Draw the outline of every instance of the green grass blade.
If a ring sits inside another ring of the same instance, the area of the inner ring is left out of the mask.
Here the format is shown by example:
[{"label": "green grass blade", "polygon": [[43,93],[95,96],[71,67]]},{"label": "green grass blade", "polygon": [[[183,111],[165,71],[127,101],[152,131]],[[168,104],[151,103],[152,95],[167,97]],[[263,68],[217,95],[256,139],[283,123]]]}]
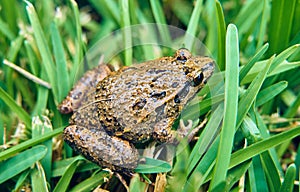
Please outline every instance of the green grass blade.
[{"label": "green grass blade", "polygon": [[257,98],[255,105],[257,107],[262,105],[272,99],[279,94],[287,87],[288,83],[285,81],[281,81],[268,87],[262,90],[258,93]]},{"label": "green grass blade", "polygon": [[5,161],[0,162],[0,168],[1,172],[0,177],[0,183],[2,183],[7,180],[11,178],[25,170],[31,166],[37,161],[43,158],[46,154],[47,150],[45,146],[39,145],[25,151]]},{"label": "green grass blade", "polygon": [[169,33],[165,16],[162,8],[160,4],[160,1],[154,0],[150,0],[150,3],[155,20],[158,25],[159,33],[160,31],[161,38],[164,43],[164,45],[171,45],[171,38]]},{"label": "green grass blade", "polygon": [[66,58],[64,52],[62,40],[59,33],[56,23],[52,23],[50,28],[51,32],[51,36],[53,48],[53,51],[56,64],[56,71],[60,73],[57,75],[58,89],[58,102],[62,101],[67,94],[70,89],[69,74],[68,74]]},{"label": "green grass blade", "polygon": [[189,157],[188,175],[192,171],[202,156],[206,151],[210,144],[213,140],[216,134],[219,130],[219,125],[220,125],[223,118],[224,110],[224,105],[222,104],[218,106],[216,110],[214,110],[210,118],[210,119],[204,129],[192,151]]},{"label": "green grass blade", "polygon": [[76,192],[91,191],[96,187],[104,183],[109,176],[109,173],[104,171],[100,171],[102,172],[98,173],[83,181],[82,182],[71,189],[70,192]]},{"label": "green grass blade", "polygon": [[246,172],[249,168],[251,164],[251,161],[247,161],[243,163],[242,163],[235,167],[229,170],[226,179],[226,188],[225,190],[223,189],[222,191],[232,191],[230,190],[241,178],[242,177],[244,176]]},{"label": "green grass blade", "polygon": [[57,99],[58,94],[57,87],[58,87],[56,79],[56,72],[54,62],[51,54],[50,49],[47,44],[45,35],[43,31],[36,12],[33,6],[29,1],[25,1],[27,5],[26,9],[30,22],[32,26],[35,39],[42,58],[43,66],[44,66],[46,71],[47,71],[47,76],[50,82],[52,89],[53,94],[56,99]]},{"label": "green grass blade", "polygon": [[151,173],[160,173],[167,172],[171,170],[171,165],[168,163],[164,161],[156,159],[153,159],[145,157],[145,163],[141,164],[140,163],[136,169],[135,167],[135,172],[140,173],[146,173],[144,174]]},{"label": "green grass blade", "polygon": [[47,140],[63,132],[64,127],[61,127],[56,129],[55,130],[40,137],[31,139],[28,140],[15,146],[1,152],[0,155],[0,161],[2,161],[9,158],[10,157],[21,151],[38,144]]},{"label": "green grass blade", "polygon": [[146,182],[142,182],[140,176],[137,174],[136,174],[131,178],[130,182],[129,191],[144,191],[142,190],[146,189]]},{"label": "green grass blade", "polygon": [[70,182],[77,168],[81,162],[79,160],[83,159],[80,156],[79,158],[75,158],[66,169],[64,173],[58,182],[56,186],[53,191],[54,192],[62,192],[67,191],[68,188],[70,184]]},{"label": "green grass blade", "polygon": [[23,187],[26,180],[31,170],[27,169],[28,170],[23,171],[20,175],[15,185],[14,191],[18,191],[22,188],[20,187]]},{"label": "green grass blade", "polygon": [[267,65],[257,76],[250,85],[247,90],[241,97],[239,104],[237,118],[237,127],[239,127],[243,120],[243,119],[249,110],[251,106],[256,98],[259,91],[263,83],[266,78],[270,67],[274,57],[272,57],[269,61]]},{"label": "green grass blade", "polygon": [[287,47],[289,43],[293,21],[294,12],[296,0],[273,0],[272,2],[271,17],[269,27],[270,25],[269,32],[269,36],[270,50],[269,48],[270,54],[278,53]]},{"label": "green grass blade", "polygon": [[256,24],[258,17],[261,15],[263,6],[263,2],[260,0],[254,0],[252,1],[247,1],[239,13],[236,17],[235,23],[239,30],[239,33],[241,37],[242,37],[250,31],[254,24]]},{"label": "green grass blade", "polygon": [[43,168],[39,162],[37,162],[36,165],[37,166],[33,168],[31,172],[31,181],[32,191],[46,192],[50,191],[48,189],[48,185],[46,180],[45,175]]},{"label": "green grass blade", "polygon": [[293,138],[300,135],[300,127],[297,127],[290,130],[281,133],[263,140],[259,141],[248,147],[240,150],[232,154],[230,163],[230,167],[233,167],[251,158],[252,157],[280,144]]},{"label": "green grass blade", "polygon": [[[53,131],[53,128],[51,123],[47,116],[39,116],[41,117],[36,116],[32,118],[32,138],[38,138],[43,135],[47,133],[49,133]],[[52,157],[53,149],[52,145],[53,145],[52,139],[50,139],[42,143],[47,147],[47,152],[44,158],[40,161],[42,166],[43,166],[44,172],[48,181],[50,182],[51,177],[52,173]]]},{"label": "green grass blade", "polygon": [[99,0],[89,0],[95,8],[99,14],[108,19],[108,20],[112,18],[118,23],[120,23],[120,15],[119,8],[116,2],[115,1],[107,0],[97,1]]},{"label": "green grass blade", "polygon": [[217,26],[218,34],[218,56],[217,63],[221,72],[222,71],[225,69],[225,53],[226,31],[226,27],[225,20],[223,12],[221,5],[219,1],[215,1],[216,10],[217,16],[217,22],[218,28]]},{"label": "green grass blade", "polygon": [[284,180],[280,188],[280,192],[292,192],[294,188],[294,184],[296,175],[296,168],[295,164],[291,164],[287,169],[286,174],[284,178]]},{"label": "green grass blade", "polygon": [[82,39],[82,32],[80,22],[80,16],[78,6],[75,0],[70,0],[71,4],[71,6],[75,22],[76,30],[76,36],[77,34],[75,41],[75,54],[73,58],[73,64],[70,73],[70,78],[69,78],[71,85],[69,85],[71,88],[77,79],[76,76],[77,78],[78,73],[83,67],[82,63],[84,51],[84,45]]},{"label": "green grass blade", "polygon": [[202,10],[203,6],[203,0],[197,0],[190,19],[187,29],[186,34],[184,40],[184,47],[190,50],[192,50],[193,47],[194,37],[196,37],[196,33],[198,26],[198,25],[200,18],[200,14]]},{"label": "green grass blade", "polygon": [[6,105],[10,107],[12,111],[16,113],[20,119],[24,122],[26,126],[30,128],[31,126],[31,119],[28,113],[13,100],[0,86],[0,97],[6,104]]},{"label": "green grass blade", "polygon": [[284,117],[290,117],[288,118],[294,117],[297,113],[298,109],[300,105],[300,94],[299,92],[296,98],[293,102],[288,108],[285,112],[284,115]]},{"label": "green grass blade", "polygon": [[268,0],[264,0],[261,19],[260,28],[259,30],[257,44],[256,49],[260,48],[262,46],[265,39],[265,37],[267,30],[266,30],[268,26],[269,17],[270,13],[270,2]]},{"label": "green grass blade", "polygon": [[287,59],[287,58],[297,51],[300,46],[300,44],[295,44],[297,45],[294,45],[281,52],[274,60],[274,62],[271,67],[270,69],[270,73],[271,72]]},{"label": "green grass blade", "polygon": [[268,187],[267,183],[263,170],[260,158],[258,157],[260,156],[254,156],[252,159],[252,163],[248,171],[249,179],[249,187],[251,190],[252,191],[268,191]]},{"label": "green grass blade", "polygon": [[14,38],[15,40],[15,36],[13,32],[9,27],[10,26],[1,19],[3,18],[0,18],[0,29],[1,33],[3,33],[11,42]]},{"label": "green grass blade", "polygon": [[273,159],[272,158],[269,152],[270,151],[267,151],[260,154],[260,156],[261,160],[267,180],[269,184],[269,187],[270,191],[276,192],[279,189],[281,184],[280,179],[279,171],[277,169]]},{"label": "green grass blade", "polygon": [[242,69],[240,71],[240,82],[242,82],[246,76],[247,74],[253,66],[264,54],[267,50],[269,46],[269,44],[267,43],[262,47],[257,51],[257,52],[246,65],[244,65]]},{"label": "green grass blade", "polygon": [[132,33],[130,27],[130,20],[129,9],[129,5],[128,0],[120,0],[120,5],[121,5],[120,9],[121,13],[121,26],[123,29],[122,31],[124,47],[125,62],[125,66],[130,66],[132,63],[133,50],[132,49]]},{"label": "green grass blade", "polygon": [[220,183],[226,179],[226,175],[228,168],[232,147],[236,124],[237,117],[238,101],[238,88],[239,80],[238,76],[239,68],[239,58],[238,37],[238,33],[236,27],[232,24],[230,24],[227,29],[226,42],[226,60],[225,83],[225,104],[224,119],[222,129],[220,135],[220,142],[215,166],[214,173],[210,187],[211,190]]}]

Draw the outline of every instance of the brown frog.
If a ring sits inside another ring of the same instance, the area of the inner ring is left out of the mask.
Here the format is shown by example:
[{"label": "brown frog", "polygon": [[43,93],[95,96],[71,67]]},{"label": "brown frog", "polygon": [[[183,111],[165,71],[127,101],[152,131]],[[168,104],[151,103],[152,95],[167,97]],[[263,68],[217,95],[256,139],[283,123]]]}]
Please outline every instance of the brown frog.
[{"label": "brown frog", "polygon": [[206,83],[213,73],[215,64],[211,58],[207,57],[193,56],[186,48],[178,49],[173,57],[165,57],[135,65],[128,67],[124,67],[116,71],[112,72],[107,65],[100,65],[96,68],[86,73],[75,86],[64,101],[60,104],[59,109],[62,113],[74,112],[70,120],[70,125],[65,128],[64,133],[64,139],[73,149],[92,161],[102,166],[107,167],[115,171],[125,171],[130,172],[137,166],[139,159],[139,155],[137,150],[135,144],[146,142],[151,140],[161,142],[176,142],[178,137],[184,137],[188,135],[190,130],[181,127],[176,131],[171,129],[174,122],[188,101],[192,99],[195,95]]}]

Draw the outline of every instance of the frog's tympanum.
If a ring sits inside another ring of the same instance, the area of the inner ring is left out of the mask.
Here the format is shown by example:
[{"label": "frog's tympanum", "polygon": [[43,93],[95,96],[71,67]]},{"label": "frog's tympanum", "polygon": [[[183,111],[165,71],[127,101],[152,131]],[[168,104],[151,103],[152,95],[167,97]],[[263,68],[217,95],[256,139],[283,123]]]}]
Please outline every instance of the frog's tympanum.
[{"label": "frog's tympanum", "polygon": [[171,129],[174,122],[184,107],[206,83],[213,73],[214,69],[214,61],[208,57],[193,56],[187,49],[182,48],[178,50],[173,57],[165,57],[126,67],[120,69],[112,72],[107,65],[100,65],[94,69],[86,73],[75,86],[64,101],[59,106],[59,110],[63,113],[68,113],[73,112],[69,125],[64,129],[64,139],[73,149],[92,161],[102,166],[115,171],[125,171],[130,172],[137,166],[139,159],[139,154],[134,144],[143,143],[148,141],[169,142],[174,142],[178,136],[185,137],[189,132],[189,130],[179,128],[177,131]]}]

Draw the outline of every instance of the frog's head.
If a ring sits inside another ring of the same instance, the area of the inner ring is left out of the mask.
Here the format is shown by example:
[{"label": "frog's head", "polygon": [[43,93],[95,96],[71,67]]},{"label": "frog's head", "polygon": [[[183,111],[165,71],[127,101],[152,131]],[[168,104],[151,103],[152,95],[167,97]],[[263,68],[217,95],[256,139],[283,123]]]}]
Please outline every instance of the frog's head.
[{"label": "frog's head", "polygon": [[214,72],[215,64],[214,60],[208,57],[198,56],[192,56],[188,49],[182,48],[178,50],[177,49],[175,56],[176,60],[179,61],[188,79],[192,82],[192,86],[200,88],[204,86],[213,73]]}]

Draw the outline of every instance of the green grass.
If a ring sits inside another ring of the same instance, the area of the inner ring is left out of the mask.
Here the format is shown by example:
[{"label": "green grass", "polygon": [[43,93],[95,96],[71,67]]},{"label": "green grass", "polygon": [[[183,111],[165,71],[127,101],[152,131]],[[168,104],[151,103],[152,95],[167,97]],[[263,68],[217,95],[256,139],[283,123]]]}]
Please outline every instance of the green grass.
[{"label": "green grass", "polygon": [[[295,0],[252,1],[178,0],[167,3],[160,1],[125,0],[103,1],[92,0],[79,4],[72,0],[68,0],[64,5],[56,1],[35,1],[1,0],[0,5],[0,130],[0,189],[6,191],[16,191],[29,187],[34,191],[91,191],[99,186],[111,190],[126,190],[116,176],[76,154],[63,142],[61,133],[68,122],[69,116],[61,115],[57,110],[57,106],[86,69],[98,64],[100,56],[104,55],[104,60],[113,64],[120,63],[126,65],[173,54],[175,49],[183,46],[190,49],[194,54],[205,54],[211,56],[216,61],[218,68],[206,87],[200,91],[199,96],[205,96],[202,101],[196,99],[192,100],[181,117],[186,121],[190,119],[195,127],[202,119],[207,118],[208,122],[198,135],[197,140],[189,143],[182,141],[176,149],[176,155],[171,162],[159,161],[150,158],[136,169],[137,174],[132,177],[124,176],[131,191],[153,191],[153,188],[166,183],[166,191],[194,191],[203,190],[222,191],[226,190],[235,191],[241,189],[248,191],[299,191],[300,148],[299,143],[300,128],[299,124],[300,86],[299,70],[300,64],[300,26],[298,21],[300,6]],[[169,25],[183,29],[186,33],[176,33]],[[200,49],[199,39],[207,48]],[[157,25],[144,25],[148,23],[156,23]],[[18,66],[13,68],[8,63]]]}]

